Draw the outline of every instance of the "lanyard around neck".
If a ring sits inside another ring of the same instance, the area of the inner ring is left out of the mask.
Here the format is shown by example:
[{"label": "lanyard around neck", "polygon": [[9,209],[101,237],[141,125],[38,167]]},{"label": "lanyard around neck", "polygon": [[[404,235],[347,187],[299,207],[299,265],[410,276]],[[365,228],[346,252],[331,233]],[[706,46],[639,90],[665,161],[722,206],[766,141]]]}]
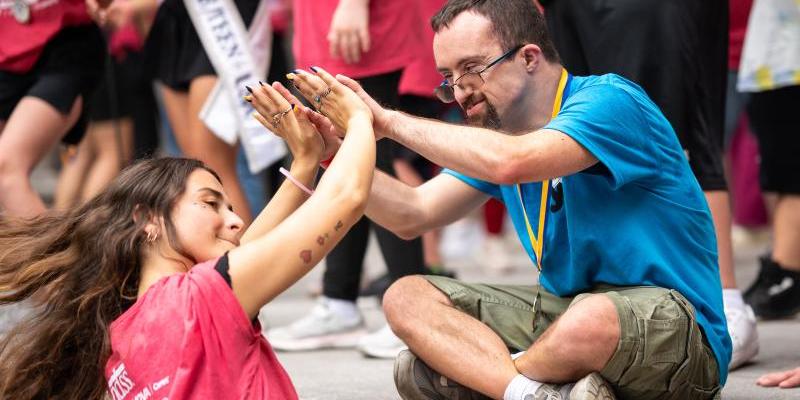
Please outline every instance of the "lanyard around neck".
[{"label": "lanyard around neck", "polygon": [[[545,180],[541,182],[541,197],[540,202],[538,232],[535,236],[529,220],[523,199],[521,184],[516,185],[517,192],[530,241],[537,262],[537,266],[540,271],[542,270],[543,247],[545,219],[547,212],[547,203],[550,184],[550,180]],[[564,93],[568,79],[568,73],[563,67],[555,98],[551,115],[551,119],[556,117],[561,108]]]}]

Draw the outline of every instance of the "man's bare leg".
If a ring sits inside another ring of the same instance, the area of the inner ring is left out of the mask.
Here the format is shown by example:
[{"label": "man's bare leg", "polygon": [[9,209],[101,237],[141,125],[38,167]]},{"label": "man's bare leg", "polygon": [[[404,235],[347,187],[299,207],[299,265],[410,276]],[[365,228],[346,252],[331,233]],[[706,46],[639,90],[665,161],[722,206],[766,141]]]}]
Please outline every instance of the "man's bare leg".
[{"label": "man's bare leg", "polygon": [[604,296],[590,296],[569,309],[555,325],[520,358],[515,366],[503,341],[487,325],[455,308],[448,297],[422,277],[410,276],[399,280],[385,293],[383,306],[387,319],[394,332],[406,343],[413,352],[435,370],[453,380],[496,399],[501,399],[509,383],[520,373],[538,381],[557,382],[575,381],[592,371],[602,369],[616,348],[619,336],[619,324],[613,303]]}]

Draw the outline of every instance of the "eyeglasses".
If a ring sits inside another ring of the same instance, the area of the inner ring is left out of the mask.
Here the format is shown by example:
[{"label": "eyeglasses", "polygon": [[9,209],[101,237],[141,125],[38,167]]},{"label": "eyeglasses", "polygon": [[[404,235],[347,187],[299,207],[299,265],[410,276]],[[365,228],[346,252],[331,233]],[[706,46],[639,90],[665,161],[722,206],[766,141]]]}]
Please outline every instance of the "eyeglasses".
[{"label": "eyeglasses", "polygon": [[457,79],[451,83],[450,79],[445,79],[439,86],[434,89],[434,93],[438,99],[445,103],[452,103],[455,99],[454,87],[458,87],[463,90],[467,87],[476,88],[482,87],[485,82],[481,74],[493,66],[506,59],[524,46],[518,45],[508,51],[479,70],[465,72]]}]

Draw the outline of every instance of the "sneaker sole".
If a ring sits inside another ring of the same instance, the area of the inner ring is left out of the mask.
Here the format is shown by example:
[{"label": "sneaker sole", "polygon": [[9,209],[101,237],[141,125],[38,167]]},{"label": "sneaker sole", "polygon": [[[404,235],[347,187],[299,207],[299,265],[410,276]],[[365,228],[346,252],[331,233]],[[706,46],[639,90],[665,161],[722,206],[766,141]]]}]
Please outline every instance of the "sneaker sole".
[{"label": "sneaker sole", "polygon": [[613,390],[605,379],[601,377],[599,373],[593,372],[577,382],[570,392],[569,400],[616,400]]},{"label": "sneaker sole", "polygon": [[358,346],[358,350],[365,356],[370,358],[385,359],[395,359],[401,351],[409,349],[406,347],[392,349],[388,349],[384,348],[377,349],[364,346]]},{"label": "sneaker sole", "polygon": [[366,329],[360,329],[356,330],[335,334],[298,339],[284,340],[271,338],[267,335],[265,335],[270,344],[275,350],[284,351],[305,351],[325,349],[344,348],[351,348],[356,347],[360,338],[368,333]]}]

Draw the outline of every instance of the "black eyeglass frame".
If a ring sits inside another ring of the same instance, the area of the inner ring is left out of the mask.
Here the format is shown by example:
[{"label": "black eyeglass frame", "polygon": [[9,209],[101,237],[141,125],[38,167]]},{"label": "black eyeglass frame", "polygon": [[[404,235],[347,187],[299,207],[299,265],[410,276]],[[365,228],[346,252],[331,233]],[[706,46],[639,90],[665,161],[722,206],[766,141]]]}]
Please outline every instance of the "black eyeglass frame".
[{"label": "black eyeglass frame", "polygon": [[434,93],[441,102],[448,103],[452,103],[455,99],[454,87],[459,86],[459,81],[467,75],[476,75],[484,84],[485,82],[481,74],[498,63],[505,60],[510,56],[514,54],[524,46],[522,43],[509,50],[494,60],[478,71],[473,71],[465,72],[454,81],[452,85],[448,83],[448,79],[444,79],[441,84],[434,89]]}]

